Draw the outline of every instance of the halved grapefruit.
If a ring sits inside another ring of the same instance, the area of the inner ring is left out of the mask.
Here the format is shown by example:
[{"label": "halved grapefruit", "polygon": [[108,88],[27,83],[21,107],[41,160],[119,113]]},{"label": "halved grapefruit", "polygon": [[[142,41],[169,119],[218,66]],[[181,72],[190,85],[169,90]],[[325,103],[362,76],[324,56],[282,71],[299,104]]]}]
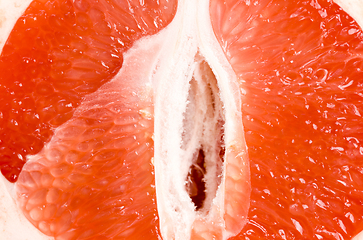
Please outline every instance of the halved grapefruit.
[{"label": "halved grapefruit", "polygon": [[[333,1],[242,0],[156,1],[79,0],[72,1],[34,0],[16,23],[2,51],[0,59],[1,122],[0,131],[0,169],[9,182],[16,182],[14,190],[9,189],[23,215],[43,234],[58,239],[339,239],[350,239],[363,230],[363,180],[362,65],[363,33],[360,26]],[[350,12],[351,6],[361,6],[344,2],[342,6]],[[360,16],[354,8],[351,16]]]}]

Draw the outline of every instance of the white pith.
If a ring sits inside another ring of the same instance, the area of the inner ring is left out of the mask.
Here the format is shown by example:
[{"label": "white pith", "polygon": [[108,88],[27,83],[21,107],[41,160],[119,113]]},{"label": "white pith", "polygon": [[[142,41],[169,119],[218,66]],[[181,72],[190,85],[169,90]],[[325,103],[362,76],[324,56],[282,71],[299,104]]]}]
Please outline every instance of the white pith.
[{"label": "white pith", "polygon": [[[198,71],[198,62],[195,57],[199,55],[210,65],[218,84],[220,103],[223,111],[219,112],[225,121],[225,145],[232,144],[235,139],[243,135],[240,108],[240,95],[238,87],[234,86],[236,77],[233,72],[212,32],[209,16],[209,0],[180,0],[177,14],[171,24],[157,35],[142,39],[125,56],[124,66],[119,75],[128,76],[130,80],[137,80],[140,84],[134,88],[140,90],[146,85],[150,86],[140,97],[154,96],[155,136],[155,151],[154,162],[156,173],[157,196],[159,217],[163,239],[189,239],[193,221],[198,215],[205,217],[208,213],[223,216],[223,178],[222,183],[216,192],[217,185],[213,185],[215,179],[206,175],[207,189],[211,190],[207,195],[206,206],[216,206],[209,212],[207,207],[198,212],[194,211],[194,206],[185,188],[185,181],[195,150],[202,144],[207,144],[208,137],[202,139],[200,129],[213,129],[216,119],[212,118],[209,122],[205,122],[203,113],[194,115],[196,131],[191,137],[192,141],[184,148],[179,144],[183,142],[183,130],[186,124],[183,120],[187,111],[190,94],[190,80],[194,78],[201,92],[204,82]],[[28,222],[17,208],[9,193],[10,185],[0,175],[0,239],[12,239],[53,239],[43,235]],[[2,0],[0,4],[0,51],[15,21],[30,1],[26,0]],[[359,0],[351,0],[347,1],[335,0],[363,26],[363,2]],[[197,109],[202,109],[207,103],[207,99],[199,99]],[[150,70],[134,73],[135,65],[142,66],[142,70],[146,67]],[[363,233],[353,238],[355,240],[363,239]],[[148,62],[144,64],[145,54],[149,54]],[[155,47],[153,53],[148,52],[150,46]],[[221,213],[213,210],[217,208],[222,209]],[[227,238],[230,234],[226,232],[224,238]],[[204,133],[213,135],[213,131]],[[2,25],[1,20],[5,19]]]},{"label": "white pith", "polygon": [[[216,173],[218,168],[225,167],[213,164],[217,159],[213,152],[206,156],[207,174],[205,175],[206,187],[206,199],[205,206],[199,211],[195,211],[195,207],[190,198],[185,188],[185,181],[195,153],[202,145],[206,148],[213,149],[217,133],[215,132],[219,114],[224,122],[224,143],[226,147],[243,134],[240,109],[241,109],[239,88],[235,87],[236,78],[213,34],[209,16],[209,1],[180,1],[176,16],[165,32],[170,32],[167,38],[169,42],[164,46],[165,56],[159,64],[158,72],[154,76],[157,82],[155,90],[156,92],[154,100],[155,114],[155,153],[154,157],[158,210],[162,235],[164,239],[190,239],[193,223],[200,218],[210,221],[214,221],[223,227],[224,205],[224,190],[225,186],[224,177],[225,169],[219,169],[222,173],[221,179],[217,179]],[[200,76],[197,59],[199,55],[206,61],[213,71],[217,82],[214,95],[221,99],[215,118],[205,118],[211,103],[202,98],[206,94],[199,94],[197,90],[190,89],[190,81],[194,78],[195,87],[201,91],[208,91],[205,80]],[[192,130],[184,125],[191,121],[196,131],[190,134],[187,144],[185,140],[184,129]],[[226,230],[223,234],[225,239],[231,235]],[[183,147],[183,143],[188,145]],[[220,186],[216,183],[220,181]]]}]

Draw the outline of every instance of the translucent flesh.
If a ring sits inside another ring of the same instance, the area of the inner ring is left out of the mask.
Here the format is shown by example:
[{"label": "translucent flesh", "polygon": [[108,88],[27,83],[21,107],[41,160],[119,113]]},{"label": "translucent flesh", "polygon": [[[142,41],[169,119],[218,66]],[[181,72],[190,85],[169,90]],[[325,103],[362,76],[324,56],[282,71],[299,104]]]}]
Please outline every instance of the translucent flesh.
[{"label": "translucent flesh", "polygon": [[[143,113],[151,107],[150,103],[142,103],[136,98],[127,93],[125,89],[116,90],[114,86],[112,91],[98,91],[95,99],[81,103],[85,110],[78,111],[72,120],[58,128],[51,142],[46,145],[40,153],[34,156],[26,163],[17,183],[18,202],[26,217],[42,232],[57,239],[139,239],[143,237],[150,239],[158,239],[158,223],[155,198],[155,191],[152,162],[153,150],[152,134],[153,130],[153,119]],[[124,96],[120,98],[121,91]],[[138,107],[134,108],[137,101]]]},{"label": "translucent flesh", "polygon": [[[3,174],[11,181],[15,181],[27,156],[27,161],[16,185],[17,201],[24,214],[33,225],[46,235],[53,236],[57,239],[111,239],[138,238],[159,239],[152,160],[153,152],[153,140],[152,95],[147,86],[149,73],[146,67],[142,67],[143,71],[127,71],[130,67],[123,64],[124,52],[131,47],[138,38],[156,33],[170,22],[175,12],[176,1],[166,1],[130,2],[124,5],[117,1],[37,1],[32,3],[15,27],[5,47],[0,60],[0,68],[5,70],[0,77],[3,90],[14,94],[0,96],[10,103],[18,101],[18,105],[4,106],[4,123],[1,127],[3,149]],[[24,112],[38,117],[30,125],[22,117]],[[126,61],[130,65],[139,66],[142,61]],[[16,120],[18,128],[10,128],[7,124]],[[154,52],[149,49],[143,57],[152,56]],[[14,87],[12,83],[13,79],[19,79],[19,84]],[[47,46],[37,45],[40,39],[47,43]],[[63,100],[69,95],[76,97],[71,101]],[[39,130],[39,126],[48,131],[46,136]],[[35,31],[34,37],[28,33],[28,29]],[[121,76],[115,77],[122,65]],[[29,39],[29,43],[25,45],[24,36]],[[33,75],[27,74],[36,68]],[[39,141],[31,138],[35,134]],[[5,136],[12,136],[11,141]],[[33,143],[38,148],[31,148]],[[15,113],[8,117],[8,113]]]},{"label": "translucent flesh", "polygon": [[52,136],[55,128],[64,123],[71,118],[75,109],[81,102],[84,96],[95,91],[102,85],[112,79],[121,68],[123,61],[123,53],[140,37],[156,33],[170,22],[176,9],[176,1],[129,1],[87,0],[66,1],[54,0],[44,1],[34,0],[23,15],[17,22],[4,47],[0,59],[0,99],[2,103],[0,107],[0,168],[3,175],[11,182],[16,181],[28,154],[32,155],[38,153]]},{"label": "translucent flesh", "polygon": [[[362,229],[361,218],[363,193],[362,146],[362,126],[360,122],[362,105],[361,62],[360,57],[362,33],[352,19],[329,2],[249,1],[215,1],[211,3],[214,29],[227,57],[238,75],[241,91],[247,93],[242,98],[246,139],[251,160],[253,192],[247,226],[236,239],[349,239]],[[15,142],[2,140],[16,161],[4,161],[3,173],[11,180],[15,180],[27,153],[35,154],[25,167],[17,186],[20,204],[29,220],[42,231],[59,239],[119,239],[160,238],[157,218],[152,160],[153,144],[152,104],[128,88],[110,87],[106,92],[102,89],[86,100],[84,96],[95,91],[114,76],[122,65],[122,53],[140,36],[154,33],[161,28],[158,24],[147,30],[152,24],[142,27],[145,21],[138,22],[134,17],[121,19],[91,10],[86,3],[101,9],[112,2],[74,1],[80,26],[67,26],[78,33],[69,41],[62,36],[50,45],[63,50],[58,52],[61,62],[42,56],[51,62],[40,72],[51,77],[52,86],[36,87],[45,83],[40,77],[31,75],[32,60],[44,64],[35,53],[29,58],[12,55],[17,41],[7,43],[8,52],[0,60],[0,71],[9,67],[8,62],[22,60],[27,77],[40,81],[25,87],[26,79],[16,86],[8,77],[3,91],[9,91],[11,108],[4,108],[4,113],[16,114],[2,118],[16,126],[4,128],[5,137],[12,136]],[[234,184],[235,177],[243,176],[243,161],[226,165],[227,172],[239,174],[226,176],[226,197],[225,203],[232,202],[240,206],[232,208],[232,219],[225,215],[228,231],[237,231],[244,223],[244,215],[249,205],[236,194],[236,189],[248,189],[249,180]],[[122,27],[130,24],[139,29],[120,43],[121,36],[117,26],[104,35],[102,30],[109,29],[107,25],[88,23],[88,29],[81,29],[87,21],[84,12],[95,18],[105,15],[108,21],[121,22]],[[223,238],[220,226],[206,228],[204,219],[196,219],[193,239]],[[56,107],[48,119],[29,106],[38,104],[40,99]],[[39,114],[33,124],[21,125],[25,114]],[[245,150],[240,146],[228,145],[232,159]],[[78,99],[65,103],[66,96],[58,95],[60,91],[74,94]],[[162,9],[162,4],[152,13],[164,11],[171,13],[175,6]],[[140,10],[141,8],[119,5],[116,9]],[[40,143],[25,149],[25,145],[39,138]],[[37,133],[40,125],[49,133],[44,135]],[[166,16],[160,23],[165,25],[172,19]],[[58,75],[51,75],[52,68],[59,70]],[[28,18],[37,22],[27,9]],[[67,73],[74,77],[65,82]],[[32,53],[22,47],[19,52]],[[21,71],[13,73],[18,80]],[[75,108],[81,104],[81,108],[73,115]],[[17,42],[25,38],[20,33]],[[12,90],[17,98],[10,98]],[[52,141],[43,148],[52,135]],[[13,152],[19,147],[21,153]],[[45,7],[39,1],[37,6]],[[234,225],[236,219],[243,219]],[[160,19],[155,15],[150,19]],[[55,31],[47,26],[47,31]],[[56,102],[52,94],[58,97]]]},{"label": "translucent flesh", "polygon": [[251,167],[251,182],[252,188],[251,205],[246,226],[236,239],[349,239],[363,229],[362,219],[363,205],[363,134],[362,116],[363,102],[362,66],[363,34],[359,26],[344,12],[336,5],[329,1],[226,1],[212,0],[211,5],[212,23],[218,39],[239,79],[240,87],[245,94],[242,98],[243,104],[242,110],[247,144]]}]

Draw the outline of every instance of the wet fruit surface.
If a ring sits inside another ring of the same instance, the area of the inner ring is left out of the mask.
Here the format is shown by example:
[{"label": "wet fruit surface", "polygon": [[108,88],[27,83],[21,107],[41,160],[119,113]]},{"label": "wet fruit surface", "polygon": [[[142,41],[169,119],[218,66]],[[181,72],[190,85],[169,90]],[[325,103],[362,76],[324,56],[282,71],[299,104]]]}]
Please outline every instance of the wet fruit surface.
[{"label": "wet fruit surface", "polygon": [[[72,120],[58,128],[51,142],[25,165],[17,184],[20,205],[26,217],[42,232],[57,239],[139,239],[143,238],[152,239],[157,239],[158,233],[158,222],[156,208],[153,169],[151,160],[153,155],[153,142],[151,138],[153,131],[153,119],[146,116],[141,109],[149,109],[150,105],[141,106],[140,100],[138,108],[133,107],[136,100],[122,92],[124,97],[120,98],[120,92],[98,91],[97,98],[82,105],[86,110],[78,112]],[[104,97],[108,100],[105,104]]]},{"label": "wet fruit surface", "polygon": [[[61,239],[160,239],[154,175],[153,107],[151,90],[145,87],[134,92],[132,80],[116,73],[123,67],[124,52],[132,47],[136,40],[159,31],[170,23],[176,10],[176,1],[111,1],[107,0],[49,1],[35,0],[17,23],[0,57],[0,166],[2,174],[10,181],[16,181],[27,156],[29,160],[20,176],[17,184],[18,202],[28,220],[45,234]],[[252,192],[247,224],[236,239],[349,239],[363,229],[362,219],[363,205],[363,130],[362,117],[363,101],[362,66],[363,34],[358,25],[336,5],[329,1],[258,1],[212,0],[210,6],[214,31],[225,54],[237,75],[242,96],[242,113],[251,170]],[[207,197],[199,194],[206,181],[197,175],[206,171],[203,161],[210,151],[198,147],[194,172],[184,178],[192,180],[188,189],[190,198],[199,197],[193,203],[201,210]],[[225,128],[218,126],[222,132],[215,135],[222,163],[230,146],[224,140]],[[244,194],[247,187],[241,190],[241,184],[233,184],[225,198],[236,202],[232,196],[237,188]],[[232,167],[234,175],[225,178],[240,177],[241,168]],[[248,203],[239,208],[228,208],[233,214],[239,209],[248,210]],[[216,93],[220,83],[216,73]],[[203,234],[212,237],[208,229]],[[221,105],[219,109],[222,114],[225,108]]]},{"label": "wet fruit surface", "polygon": [[87,0],[65,1],[53,0],[49,1],[34,1],[16,24],[3,50],[0,60],[0,99],[2,103],[0,109],[0,168],[3,175],[11,182],[15,182],[27,156],[38,153],[53,134],[55,128],[64,123],[72,117],[74,110],[81,102],[84,96],[95,91],[102,85],[112,79],[122,66],[123,60],[123,53],[140,37],[156,33],[170,22],[176,9],[175,1],[164,1],[130,2]]},{"label": "wet fruit surface", "polygon": [[362,114],[363,104],[362,65],[363,35],[358,25],[345,13],[330,1],[226,1],[214,0],[211,5],[214,30],[228,58],[239,77],[241,89],[245,92],[242,110],[251,167],[251,178],[252,191],[249,221],[243,232],[236,239],[349,239],[363,229],[362,220],[363,202],[363,159]]}]

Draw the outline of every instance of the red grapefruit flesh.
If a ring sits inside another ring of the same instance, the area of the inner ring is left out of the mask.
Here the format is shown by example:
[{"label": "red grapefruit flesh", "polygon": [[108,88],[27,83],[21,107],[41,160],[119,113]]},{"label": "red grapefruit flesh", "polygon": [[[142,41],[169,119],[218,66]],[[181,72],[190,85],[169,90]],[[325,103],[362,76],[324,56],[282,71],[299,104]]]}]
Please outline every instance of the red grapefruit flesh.
[{"label": "red grapefruit flesh", "polygon": [[[210,5],[214,31],[227,57],[239,79],[238,84],[243,93],[241,107],[252,174],[252,188],[251,205],[247,220],[245,216],[249,206],[249,173],[242,126],[234,124],[242,121],[239,110],[231,115],[231,103],[225,99],[227,84],[214,75],[212,62],[209,77],[192,73],[194,79],[207,93],[215,83],[218,91],[207,94],[221,99],[222,104],[216,107],[218,100],[207,101],[208,111],[224,116],[199,125],[203,130],[202,137],[216,128],[214,124],[224,121],[224,127],[211,134],[218,137],[209,143],[206,137],[196,149],[202,159],[207,158],[209,144],[217,146],[225,176],[216,179],[222,183],[214,194],[218,198],[208,200],[212,207],[196,213],[191,232],[192,239],[221,239],[238,233],[247,221],[246,228],[234,239],[349,239],[363,229],[361,213],[363,209],[362,129],[361,118],[362,100],[361,67],[362,31],[352,19],[331,2],[305,1],[227,1],[213,0]],[[44,2],[39,0],[34,2],[17,24],[5,47],[0,60],[0,69],[6,73],[1,76],[4,106],[2,117],[1,142],[4,147],[2,172],[10,181],[15,181],[27,155],[31,154],[16,184],[19,204],[27,218],[42,232],[57,239],[160,239],[153,170],[154,143],[152,138],[154,130],[152,91],[126,74],[115,75],[121,68],[123,54],[137,39],[157,32],[171,21],[176,8],[176,2],[137,2],[128,2],[124,5],[109,1]],[[200,95],[189,93],[189,97],[201,100]],[[24,36],[29,36],[29,43],[24,44]],[[228,121],[236,116],[239,121]],[[221,199],[222,205],[213,205]],[[232,132],[231,126],[238,127]]]},{"label": "red grapefruit flesh", "polygon": [[[23,99],[25,94],[31,95],[36,107],[28,112],[40,115],[35,130],[40,125],[48,129],[50,133],[40,141],[37,151],[25,152],[29,157],[16,185],[19,205],[30,222],[42,232],[57,239],[157,239],[159,235],[152,162],[153,150],[153,125],[151,95],[145,96],[140,99],[141,95],[135,96],[135,92],[147,94],[147,90],[140,89],[140,83],[130,80],[130,75],[114,77],[121,67],[124,53],[137,39],[157,32],[171,21],[176,8],[175,2],[158,1],[145,3],[139,2],[124,6],[121,2],[101,1],[78,1],[74,2],[33,2],[15,27],[4,49],[2,67],[8,67],[5,63],[12,59],[15,63],[24,50],[20,49],[18,55],[7,53],[19,44],[16,37],[18,29],[24,19],[42,19],[34,25],[55,21],[60,26],[52,28],[45,26],[45,39],[50,41],[51,48],[29,46],[37,66],[41,66],[37,57],[42,56],[47,59],[47,64],[43,71],[39,70],[40,76],[27,76],[28,66],[21,74],[27,77],[24,82],[40,80],[26,87],[27,93],[17,90]],[[22,132],[16,132],[22,136],[35,134],[34,129],[26,125]],[[73,17],[68,21],[62,21],[63,10]],[[74,101],[65,102],[61,96],[76,96]],[[60,33],[63,28],[67,42],[56,42],[63,40]],[[45,109],[60,109],[68,107],[67,111],[45,111]],[[26,111],[20,106],[15,112]],[[36,11],[40,15],[35,18],[32,11]],[[17,150],[21,150],[20,143],[16,143]],[[100,23],[92,22],[95,17]],[[47,89],[38,86],[46,85]],[[5,133],[11,130],[4,128]],[[44,104],[37,109],[39,103]],[[23,162],[17,162],[22,167]],[[105,85],[110,79],[114,80]],[[25,30],[31,27],[26,25]]]},{"label": "red grapefruit flesh", "polygon": [[363,124],[362,120],[363,102],[362,66],[363,34],[360,28],[350,17],[331,1],[225,1],[213,0],[211,4],[212,22],[216,35],[240,81],[240,87],[244,91],[242,112],[251,167],[251,182],[252,188],[251,205],[246,226],[236,239],[350,239],[363,229],[362,217],[363,207]]},{"label": "red grapefruit flesh", "polygon": [[151,107],[150,103],[141,104],[140,100],[128,94],[125,88],[117,91],[113,85],[111,94],[109,90],[98,91],[93,100],[83,102],[80,107],[85,110],[77,111],[72,119],[57,129],[50,143],[46,145],[40,153],[32,157],[24,167],[17,184],[20,205],[26,217],[42,232],[57,239],[158,239],[158,221],[156,208],[153,169],[151,160],[153,155],[153,119],[145,112]]},{"label": "red grapefruit flesh", "polygon": [[37,0],[32,2],[24,14],[17,22],[3,49],[0,59],[0,99],[2,103],[0,109],[0,168],[3,175],[11,182],[16,181],[24,163],[27,155],[37,154],[43,147],[45,142],[49,141],[56,128],[71,118],[76,107],[81,103],[84,96],[95,91],[102,85],[112,79],[122,66],[123,60],[123,54],[135,41],[143,36],[156,33],[170,22],[176,10],[176,1],[127,1],[87,0],[65,1],[56,0],[44,1]]}]

